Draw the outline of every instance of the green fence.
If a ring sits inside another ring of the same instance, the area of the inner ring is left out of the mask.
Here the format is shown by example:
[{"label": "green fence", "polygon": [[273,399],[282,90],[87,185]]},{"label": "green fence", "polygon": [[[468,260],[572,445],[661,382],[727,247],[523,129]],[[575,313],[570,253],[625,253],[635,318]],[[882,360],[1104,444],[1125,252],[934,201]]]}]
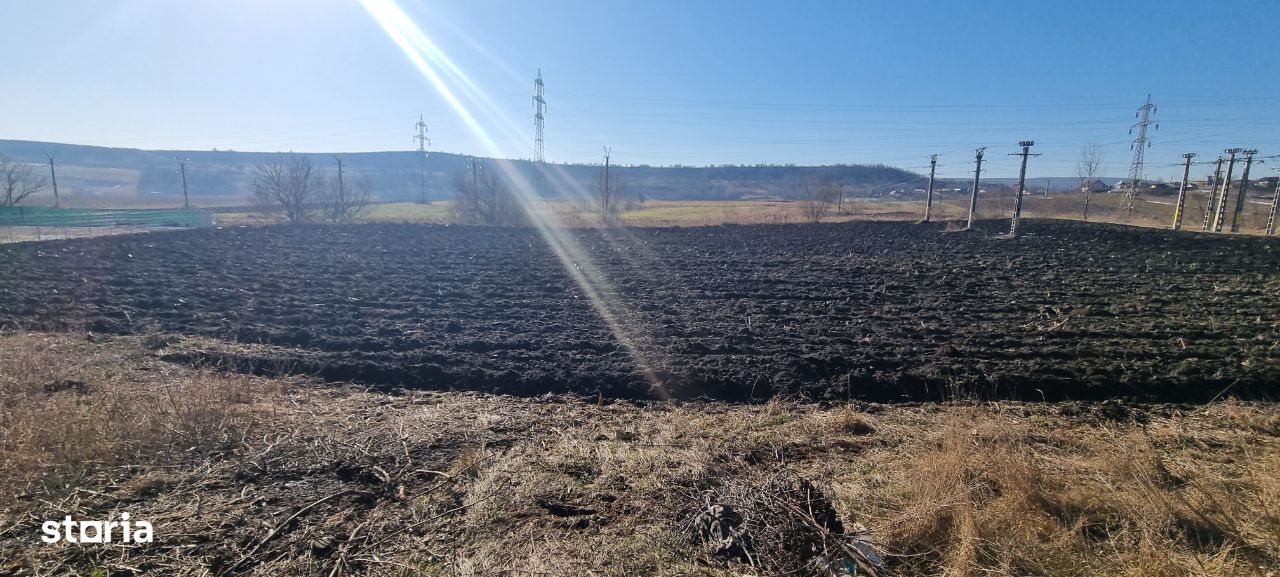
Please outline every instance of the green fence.
[{"label": "green fence", "polygon": [[0,226],[71,227],[106,227],[121,226],[144,227],[206,227],[214,225],[210,214],[198,210],[176,209],[67,209],[44,207],[0,207]]}]

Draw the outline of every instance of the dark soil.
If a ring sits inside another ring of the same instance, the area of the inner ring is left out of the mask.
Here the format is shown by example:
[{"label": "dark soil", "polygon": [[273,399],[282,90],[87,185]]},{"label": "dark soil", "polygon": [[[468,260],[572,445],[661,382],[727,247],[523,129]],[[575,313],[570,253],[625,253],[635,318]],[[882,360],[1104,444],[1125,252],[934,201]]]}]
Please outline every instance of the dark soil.
[{"label": "dark soil", "polygon": [[[587,255],[557,255],[535,230],[407,225],[290,226],[173,232],[8,245],[0,251],[0,327],[201,336],[218,342],[164,347],[167,358],[261,373],[302,373],[387,387],[478,390],[528,395],[565,392],[609,397],[751,399],[786,393],[818,399],[925,400],[962,396],[1047,400],[1129,397],[1145,400],[1194,401],[1227,395],[1274,398],[1280,390],[1280,244],[1270,239],[1183,233],[1064,221],[1028,221],[1017,239],[998,238],[1008,223],[991,221],[970,232],[947,231],[946,225],[874,222],[827,225],[740,226],[571,232]],[[592,301],[598,293],[617,331]]]}]

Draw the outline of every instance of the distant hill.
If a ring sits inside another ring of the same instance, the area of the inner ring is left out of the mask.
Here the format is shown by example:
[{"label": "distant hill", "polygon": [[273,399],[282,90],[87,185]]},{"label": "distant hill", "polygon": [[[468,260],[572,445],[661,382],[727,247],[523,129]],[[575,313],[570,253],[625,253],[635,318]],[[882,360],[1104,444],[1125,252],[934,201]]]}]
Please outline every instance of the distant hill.
[{"label": "distant hill", "polygon": [[[0,153],[22,162],[46,164],[46,153],[56,153],[60,193],[67,197],[139,198],[180,195],[182,184],[175,159],[187,159],[187,180],[191,197],[247,197],[256,167],[280,153],[225,151],[144,150],[0,139]],[[765,198],[794,199],[803,197],[804,185],[817,179],[832,179],[842,183],[850,196],[890,197],[919,196],[926,185],[925,176],[885,165],[796,166],[792,165],[690,166],[623,166],[613,167],[626,194],[660,200],[695,199],[719,200]],[[414,151],[341,153],[348,182],[365,178],[376,196],[384,200],[412,200],[418,198],[419,158]],[[562,197],[593,190],[602,170],[599,165],[555,164],[549,170],[548,196]],[[451,196],[454,175],[464,170],[469,156],[431,151],[426,161],[428,197],[437,199]],[[335,171],[334,154],[305,153],[331,176]],[[509,160],[511,168],[532,181],[535,166],[527,160]],[[1015,179],[983,179],[984,188],[1012,185]],[[938,187],[968,188],[967,180],[939,181]],[[1052,179],[1054,189],[1075,187],[1075,179]],[[1031,179],[1031,188],[1042,188],[1044,179]]]},{"label": "distant hill", "polygon": [[[1052,191],[1062,192],[1079,190],[1081,181],[1079,177],[1043,177],[1027,178],[1026,185],[1027,189],[1034,191],[1040,191],[1047,188]],[[981,182],[985,184],[997,184],[1012,187],[1016,186],[1017,178],[983,178]],[[1124,178],[1114,177],[1097,177],[1097,179],[1109,185],[1113,185],[1124,180]]]},{"label": "distant hill", "polygon": [[[146,150],[0,139],[0,153],[22,162],[45,165],[47,153],[56,153],[60,193],[65,196],[130,197],[181,195],[181,180],[175,159],[187,159],[187,180],[191,197],[247,197],[256,166],[279,154],[262,152]],[[894,190],[904,194],[924,185],[924,176],[884,165],[796,166],[759,165],[700,167],[613,166],[627,194],[653,199],[799,198],[804,183],[817,178],[836,179],[855,195],[886,195]],[[379,197],[388,200],[410,200],[418,197],[419,159],[415,151],[341,153],[348,181],[365,178]],[[551,166],[549,196],[568,196],[577,191],[593,191],[602,167],[595,165],[557,164]],[[468,156],[432,151],[426,161],[428,195],[433,198],[451,197],[453,176],[465,169]],[[335,172],[333,154],[306,153],[331,176]],[[509,166],[531,180],[535,172],[532,162],[512,159]]]}]

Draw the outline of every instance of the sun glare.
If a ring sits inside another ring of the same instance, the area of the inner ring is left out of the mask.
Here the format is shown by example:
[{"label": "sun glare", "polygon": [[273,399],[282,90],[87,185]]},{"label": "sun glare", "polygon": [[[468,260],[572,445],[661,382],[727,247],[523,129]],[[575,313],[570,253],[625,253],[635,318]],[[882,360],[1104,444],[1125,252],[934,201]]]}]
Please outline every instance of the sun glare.
[{"label": "sun glare", "polygon": [[[638,347],[634,329],[622,326],[633,314],[607,277],[553,212],[546,209],[526,176],[506,162],[496,162],[512,185],[522,210],[557,257],[563,267],[605,322],[614,336],[628,352],[638,371],[647,381],[653,394],[666,400],[669,396],[647,357]],[[363,6],[388,36],[401,50],[481,143],[491,158],[512,158],[494,140],[459,96],[463,94],[467,101],[476,103],[498,120],[504,130],[519,132],[512,121],[495,106],[490,98],[461,70],[393,0],[360,0]],[[573,193],[585,195],[575,183]]]}]

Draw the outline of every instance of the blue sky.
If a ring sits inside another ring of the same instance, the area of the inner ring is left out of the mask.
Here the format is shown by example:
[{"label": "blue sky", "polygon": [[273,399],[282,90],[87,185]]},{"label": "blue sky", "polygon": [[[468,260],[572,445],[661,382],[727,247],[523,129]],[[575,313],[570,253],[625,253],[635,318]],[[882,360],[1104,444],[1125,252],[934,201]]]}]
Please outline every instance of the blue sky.
[{"label": "blue sky", "polygon": [[1148,176],[1170,178],[1182,152],[1197,152],[1206,162],[1227,146],[1256,147],[1263,155],[1280,154],[1280,2],[965,2],[539,1],[400,1],[399,6],[476,88],[458,98],[476,124],[465,122],[357,0],[49,0],[9,3],[0,51],[8,56],[0,99],[0,137],[147,148],[325,151],[410,150],[417,115],[424,114],[435,151],[532,156],[531,80],[541,67],[547,86],[546,150],[549,161],[594,163],[609,145],[617,162],[636,164],[781,163],[883,163],[919,170],[938,152],[942,176],[963,177],[971,168],[973,147],[989,146],[989,176],[1014,176],[1016,141],[1037,141],[1032,176],[1070,176],[1081,145],[1102,145],[1108,175],[1124,176],[1131,153],[1127,131],[1138,105],[1151,92],[1160,126],[1147,153]]}]

